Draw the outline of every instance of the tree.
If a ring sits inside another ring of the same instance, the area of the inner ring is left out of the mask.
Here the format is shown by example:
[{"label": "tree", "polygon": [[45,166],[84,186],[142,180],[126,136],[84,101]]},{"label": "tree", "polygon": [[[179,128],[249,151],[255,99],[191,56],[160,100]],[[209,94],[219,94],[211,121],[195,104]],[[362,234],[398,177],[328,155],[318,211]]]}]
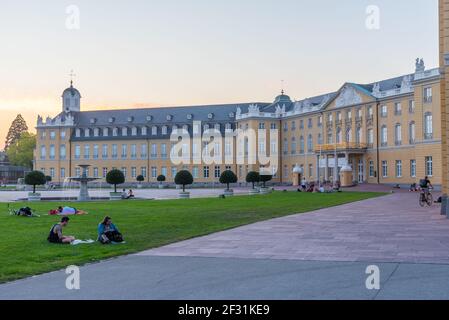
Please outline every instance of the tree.
[{"label": "tree", "polygon": [[176,175],[175,179],[175,183],[178,185],[182,185],[183,189],[183,192],[185,192],[185,186],[193,184],[193,177],[189,171],[185,170],[180,170]]},{"label": "tree", "polygon": [[21,137],[8,147],[6,153],[11,164],[17,166],[21,166],[31,168],[33,167],[33,153],[36,146],[36,135],[28,132],[21,133]]},{"label": "tree", "polygon": [[255,183],[258,183],[260,180],[260,176],[258,172],[252,171],[247,174],[246,181],[248,183],[252,183],[252,187],[254,190],[255,186]]},{"label": "tree", "polygon": [[268,174],[260,174],[260,182],[264,183],[263,184],[264,189],[266,186],[266,182],[268,182],[272,180],[273,176]]},{"label": "tree", "polygon": [[5,150],[9,150],[7,149],[12,145],[20,138],[21,134],[28,131],[28,128],[26,123],[21,114],[18,114],[15,119],[12,123],[9,129],[5,142]]},{"label": "tree", "polygon": [[31,171],[33,172],[29,172],[25,177],[25,183],[28,185],[32,185],[33,187],[33,193],[36,193],[36,185],[44,185],[46,182],[46,178],[44,174],[40,171]]},{"label": "tree", "polygon": [[226,170],[221,174],[220,179],[219,178],[220,183],[228,185],[227,186],[227,190],[231,189],[229,187],[229,185],[232,183],[237,183],[238,179],[235,173],[230,170]]},{"label": "tree", "polygon": [[138,175],[140,176],[137,176],[136,180],[140,183],[143,183],[141,182],[145,181],[145,179],[143,175]]},{"label": "tree", "polygon": [[106,182],[109,184],[114,185],[114,193],[117,193],[117,185],[122,184],[125,182],[125,177],[122,171],[118,170],[119,169],[115,169],[108,172],[106,178]]},{"label": "tree", "polygon": [[50,176],[45,176],[46,182],[46,183],[50,183],[52,181],[52,177]]},{"label": "tree", "polygon": [[160,175],[157,177],[157,181],[161,183],[166,181],[166,177],[164,175]]}]

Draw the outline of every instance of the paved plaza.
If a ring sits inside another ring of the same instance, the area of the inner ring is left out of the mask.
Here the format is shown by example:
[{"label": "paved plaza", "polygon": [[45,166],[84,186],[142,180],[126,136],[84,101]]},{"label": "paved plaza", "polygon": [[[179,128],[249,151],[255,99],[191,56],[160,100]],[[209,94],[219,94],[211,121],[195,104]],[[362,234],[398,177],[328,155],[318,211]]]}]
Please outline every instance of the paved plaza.
[{"label": "paved plaza", "polygon": [[[81,291],[70,291],[65,288],[66,273],[60,271],[0,285],[0,299],[449,299],[449,219],[439,215],[439,205],[426,209],[418,206],[417,193],[398,192],[386,196],[304,214],[279,218],[177,243],[163,247],[86,266],[81,268]],[[374,264],[380,268],[381,290],[367,290],[366,285],[366,267]]]}]

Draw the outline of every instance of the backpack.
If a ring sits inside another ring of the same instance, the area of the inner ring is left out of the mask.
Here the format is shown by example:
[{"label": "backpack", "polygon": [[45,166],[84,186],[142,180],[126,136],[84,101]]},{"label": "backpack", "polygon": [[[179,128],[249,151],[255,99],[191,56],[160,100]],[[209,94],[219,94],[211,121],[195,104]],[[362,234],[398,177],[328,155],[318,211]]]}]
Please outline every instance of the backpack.
[{"label": "backpack", "polygon": [[423,179],[421,180],[420,181],[420,187],[422,188],[426,188],[428,187],[428,183],[427,180]]},{"label": "backpack", "polygon": [[22,207],[24,208],[20,208],[17,212],[17,215],[27,217],[31,217],[33,215],[31,209],[32,208],[26,207]]},{"label": "backpack", "polygon": [[124,241],[122,236],[123,235],[116,231],[109,231],[107,232],[103,235],[107,237],[106,238],[105,240],[104,237],[101,237],[100,241],[104,244],[111,242],[115,242],[119,243]]}]

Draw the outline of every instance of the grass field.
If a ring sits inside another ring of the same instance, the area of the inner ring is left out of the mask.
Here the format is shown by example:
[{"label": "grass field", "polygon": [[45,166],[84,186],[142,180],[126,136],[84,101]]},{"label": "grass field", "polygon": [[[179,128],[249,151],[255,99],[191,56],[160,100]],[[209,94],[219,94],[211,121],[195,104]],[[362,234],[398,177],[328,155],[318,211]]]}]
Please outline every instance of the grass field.
[{"label": "grass field", "polygon": [[[37,203],[30,206],[43,216],[39,218],[28,218],[9,216],[6,203],[0,203],[0,282],[4,282],[46,272],[60,269],[73,264],[79,265],[112,257],[136,252],[235,227],[277,217],[300,213],[370,198],[382,195],[378,193],[309,194],[292,192],[278,192],[265,196],[241,196],[224,199],[213,198],[184,200],[77,203],[76,208],[89,211],[89,215],[72,217],[68,226],[63,233],[67,235],[73,235],[80,239],[97,239],[96,227],[105,215],[110,215],[125,237],[126,244],[105,246],[98,243],[78,246],[49,244],[46,239],[51,226],[59,221],[60,217],[48,216],[47,211],[59,205],[54,203]],[[15,208],[31,204],[15,203],[11,206]]]}]

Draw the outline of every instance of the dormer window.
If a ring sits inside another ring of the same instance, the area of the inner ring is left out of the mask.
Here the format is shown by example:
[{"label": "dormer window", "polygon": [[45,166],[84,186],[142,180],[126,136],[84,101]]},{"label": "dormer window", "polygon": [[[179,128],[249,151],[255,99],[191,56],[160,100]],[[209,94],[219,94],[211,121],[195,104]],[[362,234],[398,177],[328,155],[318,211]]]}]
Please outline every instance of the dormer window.
[{"label": "dormer window", "polygon": [[103,128],[103,136],[106,137],[109,135],[109,129],[107,128]]},{"label": "dormer window", "polygon": [[95,128],[94,131],[94,136],[97,137],[99,136],[99,130],[100,132],[99,128]]},{"label": "dormer window", "polygon": [[188,114],[187,117],[188,120],[192,120],[193,119],[193,115],[192,114]]},{"label": "dormer window", "polygon": [[183,131],[188,132],[189,128],[189,126],[187,125],[183,125]]},{"label": "dormer window", "polygon": [[141,128],[141,134],[143,135],[147,135],[147,127],[145,126]]},{"label": "dormer window", "polygon": [[210,128],[209,124],[205,124],[203,128],[204,128],[204,131],[208,131]]},{"label": "dormer window", "polygon": [[90,129],[86,128],[84,131],[84,133],[85,137],[89,137],[90,135]]},{"label": "dormer window", "polygon": [[157,135],[158,131],[158,128],[155,126],[153,126],[152,129],[152,135]]},{"label": "dormer window", "polygon": [[167,115],[166,118],[167,121],[171,121],[173,118],[173,116],[171,115]]},{"label": "dormer window", "polygon": [[149,122],[153,120],[153,117],[150,115],[149,114],[146,118],[146,121]]},{"label": "dormer window", "polygon": [[90,121],[91,124],[95,124],[97,121],[97,119],[95,118],[91,118]]},{"label": "dormer window", "polygon": [[232,124],[231,123],[227,123],[225,126],[225,130],[227,131],[231,131],[232,129]]},{"label": "dormer window", "polygon": [[127,118],[128,123],[129,122],[133,122],[134,121],[134,117],[130,116]]},{"label": "dormer window", "polygon": [[167,126],[163,126],[162,129],[162,133],[163,135],[167,135],[168,129],[168,127]]},{"label": "dormer window", "polygon": [[81,130],[80,129],[76,129],[75,135],[76,137],[80,137],[81,135]]},{"label": "dormer window", "polygon": [[133,127],[132,130],[132,134],[131,132],[132,136],[137,136],[137,127]]},{"label": "dormer window", "polygon": [[172,128],[172,133],[177,133],[178,129],[178,126],[176,125],[175,124]]},{"label": "dormer window", "polygon": [[214,114],[213,113],[209,113],[208,115],[208,119],[213,119],[214,118]]},{"label": "dormer window", "polygon": [[118,136],[118,133],[119,129],[118,128],[114,128],[113,131],[113,136],[116,137]]},{"label": "dormer window", "polygon": [[128,134],[128,128],[127,127],[123,127],[122,130],[122,136],[127,136]]},{"label": "dormer window", "polygon": [[216,123],[214,127],[216,131],[220,131],[221,129],[221,125],[217,123],[217,125]]},{"label": "dormer window", "polygon": [[110,117],[108,121],[110,122],[108,123],[114,123],[115,122],[115,118],[114,117]]}]

